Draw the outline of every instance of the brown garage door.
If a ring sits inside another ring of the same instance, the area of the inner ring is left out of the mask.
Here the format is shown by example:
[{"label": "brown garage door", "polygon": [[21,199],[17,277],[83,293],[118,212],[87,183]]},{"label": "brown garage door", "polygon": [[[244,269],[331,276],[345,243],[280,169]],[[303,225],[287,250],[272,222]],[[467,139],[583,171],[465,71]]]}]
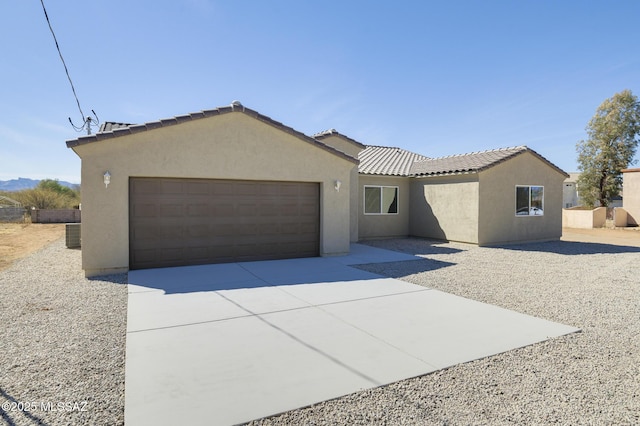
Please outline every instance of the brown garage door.
[{"label": "brown garage door", "polygon": [[158,178],[130,178],[130,269],[137,269],[172,266],[317,256],[319,252],[319,184],[298,182],[246,181]]}]

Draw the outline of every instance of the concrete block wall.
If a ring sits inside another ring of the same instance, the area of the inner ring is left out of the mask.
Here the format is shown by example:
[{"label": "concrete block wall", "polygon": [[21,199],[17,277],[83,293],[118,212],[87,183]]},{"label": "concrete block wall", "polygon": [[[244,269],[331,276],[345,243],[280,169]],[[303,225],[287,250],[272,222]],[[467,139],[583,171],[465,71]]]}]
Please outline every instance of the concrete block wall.
[{"label": "concrete block wall", "polygon": [[22,222],[25,218],[25,214],[26,210],[21,207],[2,207],[0,210],[0,222]]},{"label": "concrete block wall", "polygon": [[31,219],[32,223],[81,223],[81,211],[77,209],[66,209],[44,210],[37,209],[35,210],[31,210]]}]

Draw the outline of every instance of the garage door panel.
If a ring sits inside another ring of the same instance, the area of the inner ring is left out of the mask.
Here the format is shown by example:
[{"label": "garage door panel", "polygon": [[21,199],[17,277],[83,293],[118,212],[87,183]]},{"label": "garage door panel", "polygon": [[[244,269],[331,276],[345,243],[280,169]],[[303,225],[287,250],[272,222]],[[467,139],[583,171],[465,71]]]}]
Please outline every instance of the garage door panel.
[{"label": "garage door panel", "polygon": [[248,182],[239,182],[230,185],[235,185],[235,191],[233,195],[240,195],[238,196],[247,195],[258,195],[260,192],[260,186],[258,183]]},{"label": "garage door panel", "polygon": [[224,217],[235,217],[235,209],[234,204],[222,203],[211,206],[211,212],[213,220],[217,218]]},{"label": "garage door panel", "polygon": [[210,234],[208,234],[212,237],[217,237],[219,238],[227,236],[229,237],[234,235],[235,231],[234,225],[230,223],[228,224],[214,224],[209,226]]},{"label": "garage door panel", "polygon": [[300,211],[299,206],[297,203],[293,203],[289,202],[290,203],[285,203],[280,206],[279,212],[281,216],[298,216],[300,215]]},{"label": "garage door panel", "polygon": [[171,195],[173,194],[178,195],[185,193],[185,182],[178,180],[163,180],[160,189],[163,195]]},{"label": "garage door panel", "polygon": [[160,204],[159,215],[161,217],[183,217],[185,214],[185,205],[177,203],[167,204]]},{"label": "garage door panel", "polygon": [[235,212],[236,216],[241,217],[249,217],[254,218],[252,217],[257,216],[258,208],[256,204],[239,204],[237,207]]},{"label": "garage door panel", "polygon": [[156,210],[157,205],[147,203],[141,204],[143,203],[138,203],[132,206],[132,214],[136,217],[142,218],[147,217],[154,217],[157,215]]},{"label": "garage door panel", "polygon": [[233,186],[228,184],[228,181],[208,181],[209,190],[211,195],[219,196],[226,195],[234,195],[235,191]]},{"label": "garage door panel", "polygon": [[140,268],[296,257],[318,256],[319,251],[319,185],[315,183],[287,182],[267,182],[158,178],[132,178],[130,182],[130,265],[131,269]]},{"label": "garage door panel", "polygon": [[186,193],[192,195],[209,195],[210,190],[210,186],[208,182],[204,181],[190,181],[186,183]]},{"label": "garage door panel", "polygon": [[200,263],[204,261],[208,258],[209,251],[207,246],[202,246],[198,247],[190,247],[185,249],[185,253],[187,257],[194,260],[195,262]]},{"label": "garage door panel", "polygon": [[188,226],[188,233],[189,237],[194,239],[197,238],[202,238],[209,239],[209,226],[206,224],[195,224],[197,225],[192,225]]},{"label": "garage door panel", "polygon": [[264,223],[259,226],[258,233],[260,235],[264,235],[272,237],[279,234],[283,231],[282,230],[281,226],[277,223]]},{"label": "garage door panel", "polygon": [[205,203],[200,203],[196,204],[192,203],[187,205],[187,215],[190,217],[207,217],[211,215],[211,212],[208,205]]},{"label": "garage door panel", "polygon": [[318,214],[318,211],[317,213],[318,208],[317,204],[304,203],[306,204],[301,204],[299,207],[301,216],[305,216],[309,217],[314,221]]},{"label": "garage door panel", "polygon": [[258,211],[260,216],[265,216],[269,217],[278,216],[279,211],[279,207],[278,204],[271,202],[261,202],[258,207]]},{"label": "garage door panel", "polygon": [[235,226],[235,234],[240,237],[238,238],[248,237],[250,238],[255,236],[258,232],[258,227],[256,224],[250,223],[247,224],[245,223],[238,225]]},{"label": "garage door panel", "polygon": [[160,186],[160,181],[156,180],[137,180],[130,183],[132,188],[136,194],[140,195],[151,194],[158,194]]}]

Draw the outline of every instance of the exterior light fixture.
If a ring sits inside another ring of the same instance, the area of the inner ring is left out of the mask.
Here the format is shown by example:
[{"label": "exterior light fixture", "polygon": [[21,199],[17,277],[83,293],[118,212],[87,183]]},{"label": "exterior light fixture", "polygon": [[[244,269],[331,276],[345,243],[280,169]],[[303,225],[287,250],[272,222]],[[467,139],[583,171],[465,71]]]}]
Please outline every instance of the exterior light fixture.
[{"label": "exterior light fixture", "polygon": [[340,188],[342,184],[343,183],[339,180],[336,180],[334,186],[335,190],[339,192]]},{"label": "exterior light fixture", "polygon": [[111,175],[109,171],[106,171],[103,176],[103,181],[105,185],[105,188],[107,188],[110,183],[111,179]]}]

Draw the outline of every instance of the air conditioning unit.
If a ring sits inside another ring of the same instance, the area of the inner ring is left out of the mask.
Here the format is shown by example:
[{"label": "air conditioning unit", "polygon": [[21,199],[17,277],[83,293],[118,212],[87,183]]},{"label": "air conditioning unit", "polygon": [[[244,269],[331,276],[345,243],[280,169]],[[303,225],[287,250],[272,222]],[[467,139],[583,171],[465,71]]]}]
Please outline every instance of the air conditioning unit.
[{"label": "air conditioning unit", "polygon": [[81,248],[81,223],[67,223],[66,226],[66,248]]}]

